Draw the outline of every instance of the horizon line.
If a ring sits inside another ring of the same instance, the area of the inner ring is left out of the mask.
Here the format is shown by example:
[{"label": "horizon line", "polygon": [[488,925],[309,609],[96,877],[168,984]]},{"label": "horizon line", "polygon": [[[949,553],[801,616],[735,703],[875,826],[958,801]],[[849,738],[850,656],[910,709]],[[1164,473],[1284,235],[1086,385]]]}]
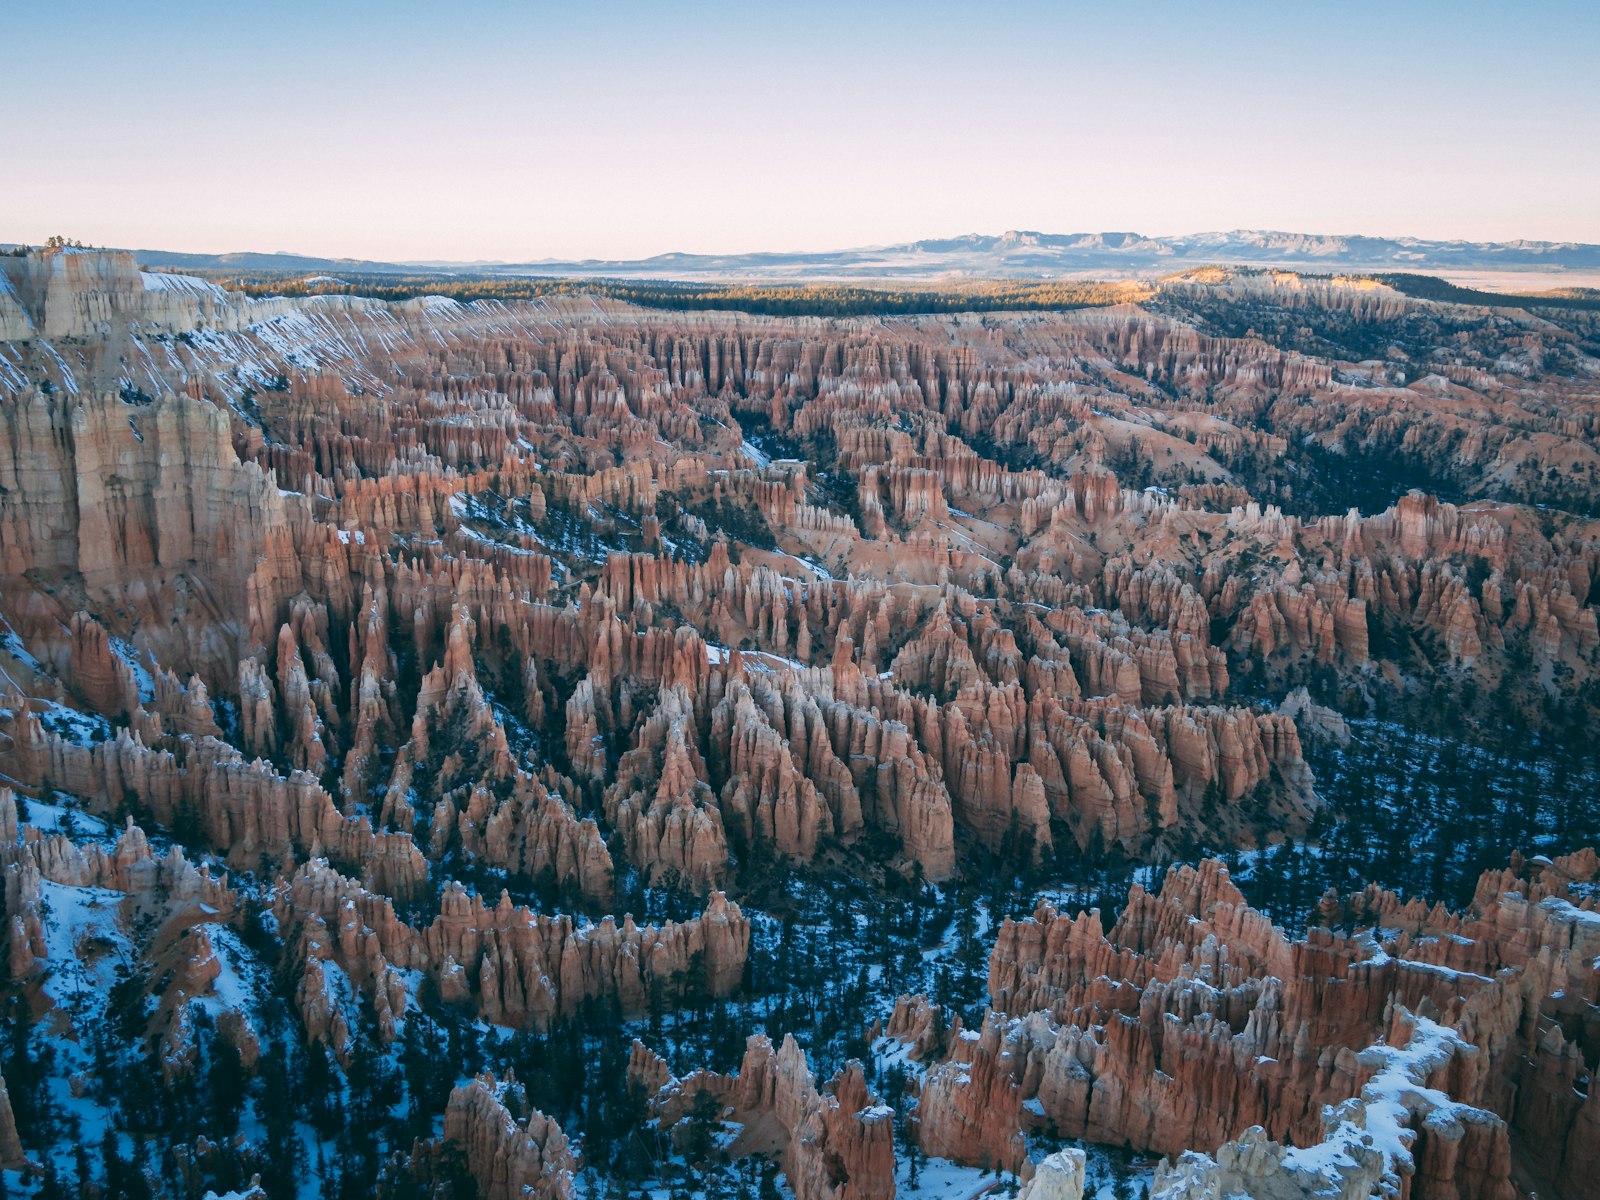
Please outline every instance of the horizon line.
[{"label": "horizon line", "polygon": [[[84,248],[135,253],[157,253],[221,257],[247,255],[409,266],[504,266],[609,263],[647,263],[662,259],[685,258],[715,259],[726,258],[822,256],[917,248],[926,243],[987,239],[1000,241],[1011,236],[1057,238],[1125,237],[1150,242],[1166,242],[1243,235],[1303,238],[1313,240],[1354,240],[1469,247],[1534,247],[1600,249],[1600,241],[1525,237],[1489,239],[1355,232],[1315,232],[1285,228],[1236,226],[1228,229],[1200,229],[1185,233],[1145,233],[1132,229],[1087,229],[1056,232],[1012,226],[997,234],[971,230],[957,234],[926,236],[907,240],[805,249],[760,249],[704,251],[673,249],[632,257],[593,254],[580,257],[516,256],[455,259],[422,255],[377,258],[286,249],[266,250],[243,248],[212,250],[150,246],[84,244]],[[0,242],[0,248],[43,249],[46,239],[37,242],[18,240]],[[1107,247],[1105,253],[1119,253],[1118,247]]]}]

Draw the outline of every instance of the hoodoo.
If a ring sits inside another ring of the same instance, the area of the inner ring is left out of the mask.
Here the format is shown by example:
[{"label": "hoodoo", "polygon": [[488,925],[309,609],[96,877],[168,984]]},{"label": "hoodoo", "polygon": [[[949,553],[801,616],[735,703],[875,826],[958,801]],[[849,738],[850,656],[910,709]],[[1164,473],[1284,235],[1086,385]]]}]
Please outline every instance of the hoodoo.
[{"label": "hoodoo", "polygon": [[1573,1200],[1593,1196],[1600,1141],[1600,782],[1587,751],[1600,697],[1600,393],[1590,309],[1460,305],[1377,282],[1218,270],[1119,290],[1123,303],[863,316],[830,289],[800,290],[805,316],[686,307],[672,290],[524,291],[437,275],[424,295],[386,301],[314,279],[231,286],[68,245],[0,258],[0,865],[4,871],[0,1164],[18,1194],[292,1196],[719,1195],[874,1200],[915,1197]]}]

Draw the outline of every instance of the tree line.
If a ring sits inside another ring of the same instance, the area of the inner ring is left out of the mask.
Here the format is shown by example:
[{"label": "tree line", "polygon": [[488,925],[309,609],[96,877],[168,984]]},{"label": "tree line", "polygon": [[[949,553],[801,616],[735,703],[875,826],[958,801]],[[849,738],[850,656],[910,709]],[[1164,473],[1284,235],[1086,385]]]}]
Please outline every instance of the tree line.
[{"label": "tree line", "polygon": [[284,272],[191,272],[252,296],[352,295],[397,302],[427,295],[443,295],[464,303],[488,299],[519,303],[547,297],[590,296],[666,310],[722,310],[774,316],[853,317],[1003,311],[1043,311],[1098,307],[1143,300],[1153,293],[1151,286],[1137,282],[987,281],[924,287],[867,287],[847,284],[689,283],[675,281],[443,275],[350,274],[307,278]]}]

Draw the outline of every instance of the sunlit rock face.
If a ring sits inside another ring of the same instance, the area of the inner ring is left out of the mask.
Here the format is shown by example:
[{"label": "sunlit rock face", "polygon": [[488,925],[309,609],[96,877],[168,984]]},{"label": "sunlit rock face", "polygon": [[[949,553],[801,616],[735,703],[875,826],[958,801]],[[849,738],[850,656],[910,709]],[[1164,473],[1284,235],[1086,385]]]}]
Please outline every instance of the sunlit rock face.
[{"label": "sunlit rock face", "polygon": [[[1586,810],[1512,831],[1515,790],[1484,791],[1505,851],[1457,864],[1467,880],[1525,836],[1530,854],[1436,906],[1420,878],[1345,878],[1318,906],[1255,892],[1212,856],[1234,852],[1249,873],[1271,847],[1340,848],[1328,778],[1377,731],[1499,728],[1534,757],[1587,736],[1600,682],[1600,485],[1592,330],[1583,316],[1450,310],[1451,341],[1438,344],[1440,309],[1372,284],[1219,273],[1162,284],[1141,303],[1081,311],[846,319],[659,310],[576,296],[531,303],[244,297],[201,280],[143,271],[124,253],[61,251],[0,259],[0,798],[8,1009],[58,1085],[11,1071],[0,1088],[0,1164],[45,1173],[50,1096],[70,1095],[83,1123],[127,1118],[125,1066],[172,1094],[218,1096],[234,1125],[185,1131],[171,1168],[195,1194],[272,1179],[260,1103],[285,1080],[362,1088],[393,1193],[471,1178],[481,1195],[564,1197],[620,1178],[624,1153],[759,1175],[763,1156],[803,1200],[888,1200],[918,1167],[997,1171],[1039,1200],[1093,1193],[1100,1164],[1057,1141],[1133,1148],[1152,1195],[1585,1196],[1597,1167],[1595,861],[1575,840]],[[792,941],[819,893],[849,912],[849,931],[823,947]],[[1063,897],[1156,863],[1101,911],[1077,912]],[[1521,791],[1568,795],[1582,783],[1538,760]],[[591,1109],[548,1083],[574,1073],[608,1095]],[[1377,325],[1393,334],[1384,358],[1344,355]],[[898,904],[919,912],[909,931],[880,923]],[[418,1063],[439,1063],[451,1086],[430,1091]],[[846,1009],[822,1037],[798,1022]]]}]

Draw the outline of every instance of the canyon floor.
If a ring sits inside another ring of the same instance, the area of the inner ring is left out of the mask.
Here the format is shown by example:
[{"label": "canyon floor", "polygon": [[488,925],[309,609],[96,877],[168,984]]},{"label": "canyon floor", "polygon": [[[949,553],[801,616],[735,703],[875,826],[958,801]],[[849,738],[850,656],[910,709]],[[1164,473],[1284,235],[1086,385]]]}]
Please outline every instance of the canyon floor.
[{"label": "canyon floor", "polygon": [[188,275],[142,271],[129,253],[64,249],[0,257],[0,845],[8,955],[0,988],[0,1194],[44,1196],[933,1199],[1582,1198],[1600,1195],[1600,312],[1589,306],[1479,307],[1409,296],[1374,280],[1216,267],[1159,280],[1130,301],[1056,311],[781,317],[644,307],[582,294],[528,301],[245,295]]}]

